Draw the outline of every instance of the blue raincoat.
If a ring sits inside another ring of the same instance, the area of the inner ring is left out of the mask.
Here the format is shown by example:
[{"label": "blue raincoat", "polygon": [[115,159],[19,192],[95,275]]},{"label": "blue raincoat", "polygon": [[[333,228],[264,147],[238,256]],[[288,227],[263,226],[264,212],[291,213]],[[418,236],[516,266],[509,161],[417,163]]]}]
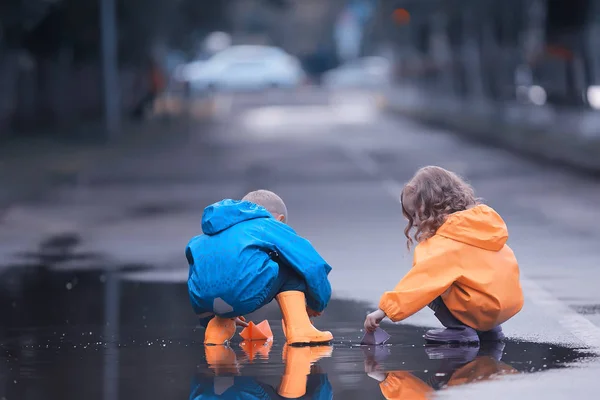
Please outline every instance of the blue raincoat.
[{"label": "blue raincoat", "polygon": [[[192,381],[191,390],[189,400],[229,399],[242,400],[264,400],[281,399],[274,388],[251,377],[241,376],[235,376],[231,386],[227,387],[225,391],[217,395],[215,392],[215,377],[195,377]],[[299,399],[325,400],[333,400],[333,388],[326,374],[311,374],[308,377],[307,381],[306,394]]]},{"label": "blue raincoat", "polygon": [[189,265],[188,290],[193,309],[201,318],[209,318],[214,314],[227,318],[241,316],[252,312],[271,301],[269,293],[279,271],[279,262],[292,268],[305,279],[307,288],[306,294],[307,304],[311,309],[320,312],[326,308],[331,296],[331,287],[327,276],[332,269],[313,247],[309,241],[301,237],[289,226],[276,220],[266,209],[251,202],[226,199],[206,207],[202,219],[202,229],[204,233],[191,239],[186,249],[186,255]]}]

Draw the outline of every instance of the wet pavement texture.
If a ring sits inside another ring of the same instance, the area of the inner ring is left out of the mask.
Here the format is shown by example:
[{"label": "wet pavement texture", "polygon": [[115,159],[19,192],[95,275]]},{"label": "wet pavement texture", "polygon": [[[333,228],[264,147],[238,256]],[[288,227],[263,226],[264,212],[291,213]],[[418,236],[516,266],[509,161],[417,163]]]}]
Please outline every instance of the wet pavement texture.
[{"label": "wet pavement texture", "polygon": [[[369,107],[369,96],[362,93],[296,93],[279,96],[230,98],[221,100],[215,120],[210,125],[194,126],[151,149],[141,147],[81,172],[76,180],[61,182],[42,195],[15,203],[0,216],[0,399],[66,398],[146,398],[169,397],[209,398],[219,392],[222,398],[276,398],[281,382],[299,382],[296,391],[306,390],[304,397],[356,399],[439,397],[457,399],[595,398],[600,364],[591,352],[600,350],[599,242],[600,238],[600,182],[499,150],[468,143],[443,130],[425,126]],[[487,203],[498,210],[509,227],[509,242],[519,260],[526,302],[522,311],[503,326],[509,338],[503,348],[425,348],[422,336],[428,328],[440,326],[427,308],[401,324],[383,326],[393,336],[388,346],[371,349],[358,346],[364,315],[411,267],[411,255],[405,250],[404,223],[398,201],[401,186],[421,165],[437,164],[466,176]],[[202,208],[223,198],[239,198],[258,187],[274,190],[286,201],[293,229],[309,239],[334,268],[329,277],[334,291],[331,305],[314,324],[335,334],[334,348],[294,350],[283,346],[279,308],[274,303],[251,317],[255,323],[268,318],[276,338],[270,347],[242,345],[238,334],[229,348],[206,349],[184,290],[188,272],[183,249],[189,238],[199,233]]]},{"label": "wet pavement texture", "polygon": [[340,398],[344,399],[425,398],[440,390],[482,381],[500,379],[504,376],[566,367],[571,363],[593,357],[584,350],[546,343],[510,340],[503,343],[489,343],[476,347],[425,346],[422,336],[427,329],[408,325],[381,325],[392,337],[385,346],[360,346],[362,321],[368,307],[362,302],[334,299],[323,316],[314,321],[317,328],[331,330],[335,337],[331,346],[297,348],[285,345],[279,310],[275,302],[247,317],[254,322],[268,319],[274,334],[274,342],[244,342],[237,334],[229,346],[203,346],[203,329],[197,326],[189,305],[186,283],[144,282],[129,280],[130,272],[143,272],[146,268],[133,266],[91,271],[57,271],[41,266],[23,265],[10,268],[1,285],[0,308],[3,323],[0,330],[0,399],[83,398],[215,398],[278,399],[281,388],[285,388],[291,398]]}]

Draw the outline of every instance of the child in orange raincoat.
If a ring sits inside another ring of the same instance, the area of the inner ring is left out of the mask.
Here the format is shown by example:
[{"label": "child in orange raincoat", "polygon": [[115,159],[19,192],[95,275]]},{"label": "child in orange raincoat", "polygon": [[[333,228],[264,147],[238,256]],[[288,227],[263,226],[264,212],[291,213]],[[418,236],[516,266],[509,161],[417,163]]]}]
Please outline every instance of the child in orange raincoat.
[{"label": "child in orange raincoat", "polygon": [[[385,316],[395,322],[403,320],[426,306],[430,307],[445,329],[430,330],[424,335],[427,341],[438,343],[472,343],[481,341],[496,341],[505,338],[500,325],[521,311],[524,302],[519,277],[519,267],[513,251],[506,244],[508,237],[507,227],[498,213],[488,206],[479,202],[470,186],[455,174],[440,167],[430,166],[420,169],[402,191],[401,198],[403,215],[409,221],[405,230],[408,248],[417,241],[412,268],[393,290],[384,293],[379,303],[379,309],[367,316],[364,325],[368,331],[374,331]],[[411,239],[410,233],[413,228],[417,229]]]}]

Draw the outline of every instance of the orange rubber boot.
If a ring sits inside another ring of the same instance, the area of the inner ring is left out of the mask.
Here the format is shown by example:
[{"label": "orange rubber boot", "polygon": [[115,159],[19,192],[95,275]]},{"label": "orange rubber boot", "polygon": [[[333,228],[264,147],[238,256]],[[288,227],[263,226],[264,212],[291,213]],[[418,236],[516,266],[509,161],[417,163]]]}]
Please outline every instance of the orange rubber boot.
[{"label": "orange rubber boot", "polygon": [[230,348],[226,346],[205,346],[205,355],[207,363],[217,376],[222,375],[235,375],[239,374],[240,367],[235,352]]},{"label": "orange rubber boot", "polygon": [[[327,344],[325,345],[320,345],[307,347],[310,349],[310,363],[311,365],[323,358],[331,357],[333,352],[333,347]],[[297,348],[297,346],[291,346],[286,343],[283,348],[282,353],[282,359],[285,363],[287,359],[287,355],[288,349],[292,347]]]},{"label": "orange rubber boot", "polygon": [[283,351],[282,357],[285,362],[285,371],[278,389],[278,393],[281,397],[288,398],[298,398],[306,395],[307,378],[311,371],[311,365],[315,363],[320,359],[324,357],[330,357],[333,350],[332,346],[296,347],[285,345]]},{"label": "orange rubber boot", "polygon": [[308,344],[325,343],[329,342],[333,339],[333,335],[328,331],[319,331],[312,325],[306,311],[306,302],[304,293],[299,291],[287,291],[278,294],[276,298],[282,311],[284,322],[284,331],[286,338],[288,344]]},{"label": "orange rubber boot", "polygon": [[[284,335],[287,339],[287,332],[285,322],[283,318],[281,321],[282,329]],[[311,325],[313,324],[311,319]]]},{"label": "orange rubber boot", "polygon": [[205,334],[204,344],[211,345],[222,345],[233,337],[236,331],[235,319],[231,318],[223,318],[216,316],[208,323]]}]

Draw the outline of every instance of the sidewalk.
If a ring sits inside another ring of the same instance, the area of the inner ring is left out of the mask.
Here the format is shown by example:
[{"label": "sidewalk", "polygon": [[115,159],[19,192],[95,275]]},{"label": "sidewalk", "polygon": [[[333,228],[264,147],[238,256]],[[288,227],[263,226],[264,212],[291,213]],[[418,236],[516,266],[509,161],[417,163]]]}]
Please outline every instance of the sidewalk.
[{"label": "sidewalk", "polygon": [[483,99],[461,99],[446,95],[435,94],[410,86],[392,87],[384,93],[385,103],[383,107],[421,121],[431,123],[452,130],[457,134],[546,160],[563,164],[600,174],[600,112],[588,110],[575,110],[546,106],[535,106],[513,102],[501,103],[492,103]]},{"label": "sidewalk", "polygon": [[15,202],[32,200],[39,197],[54,186],[64,184],[78,184],[90,170],[101,168],[103,164],[118,162],[136,154],[147,153],[170,146],[185,138],[191,125],[198,126],[212,117],[213,104],[206,101],[204,105],[195,105],[193,117],[186,116],[176,117],[156,117],[146,121],[124,121],[122,129],[122,137],[103,144],[99,139],[94,140],[42,137],[11,141],[0,146],[0,216]]},{"label": "sidewalk", "polygon": [[150,260],[155,265],[179,265],[180,244],[197,232],[197,205],[208,201],[206,192],[202,188],[215,165],[214,149],[209,145],[213,129],[210,123],[214,110],[213,104],[206,103],[201,114],[202,107],[194,107],[194,114],[174,119],[155,118],[141,124],[125,123],[122,137],[109,143],[75,142],[41,139],[14,142],[0,148],[0,256],[3,261],[0,265],[0,270],[30,262],[37,263],[46,251],[58,251],[45,249],[44,244],[49,241],[72,241],[74,253],[93,256],[83,260],[76,257],[58,262],[57,266],[73,265],[79,269],[96,265],[111,266]]}]

